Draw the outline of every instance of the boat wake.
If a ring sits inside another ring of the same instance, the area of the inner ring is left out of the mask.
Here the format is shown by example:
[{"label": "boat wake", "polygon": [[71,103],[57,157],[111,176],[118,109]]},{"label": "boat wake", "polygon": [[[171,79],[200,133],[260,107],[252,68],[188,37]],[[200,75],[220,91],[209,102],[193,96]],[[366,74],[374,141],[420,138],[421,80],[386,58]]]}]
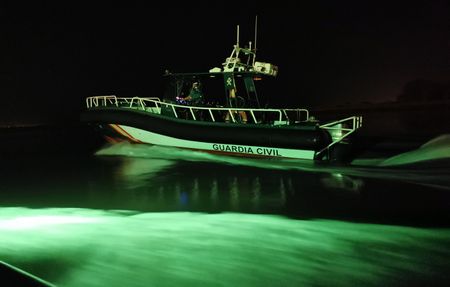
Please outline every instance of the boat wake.
[{"label": "boat wake", "polygon": [[426,161],[437,160],[450,159],[450,134],[446,134],[435,138],[422,145],[421,147],[415,150],[397,155],[380,162],[379,166],[386,166],[405,165],[417,163]]},{"label": "boat wake", "polygon": [[367,159],[362,158],[356,159],[349,164],[343,165],[316,163],[308,160],[288,159],[260,159],[210,154],[203,152],[167,147],[148,145],[139,145],[126,143],[107,146],[95,153],[100,156],[122,156],[138,158],[145,158],[164,162],[163,166],[174,164],[178,161],[199,162],[210,162],[222,164],[281,170],[295,170],[303,172],[330,173],[365,178],[372,178],[388,180],[396,180],[450,190],[450,133],[435,138],[422,145],[420,148],[387,158]]}]

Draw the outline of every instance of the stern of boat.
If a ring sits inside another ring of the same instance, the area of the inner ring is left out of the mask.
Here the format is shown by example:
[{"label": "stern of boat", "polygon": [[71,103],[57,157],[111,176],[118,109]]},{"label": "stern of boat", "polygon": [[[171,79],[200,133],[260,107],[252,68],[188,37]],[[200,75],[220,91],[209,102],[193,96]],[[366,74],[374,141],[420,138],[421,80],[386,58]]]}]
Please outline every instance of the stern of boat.
[{"label": "stern of boat", "polygon": [[324,160],[334,162],[346,162],[351,160],[352,141],[352,137],[354,133],[362,127],[362,116],[353,116],[321,125],[318,127],[327,133],[328,133],[331,142],[320,150],[316,152],[315,159],[318,160]]}]

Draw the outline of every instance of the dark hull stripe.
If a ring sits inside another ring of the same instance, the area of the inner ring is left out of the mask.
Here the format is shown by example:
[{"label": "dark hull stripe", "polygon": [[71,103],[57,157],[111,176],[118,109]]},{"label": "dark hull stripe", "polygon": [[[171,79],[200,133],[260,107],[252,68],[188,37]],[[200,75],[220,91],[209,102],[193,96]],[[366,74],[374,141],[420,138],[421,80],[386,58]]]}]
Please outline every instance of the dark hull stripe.
[{"label": "dark hull stripe", "polygon": [[222,143],[238,145],[249,145],[295,149],[318,150],[326,146],[331,142],[329,134],[323,130],[309,126],[280,126],[276,127],[265,125],[241,125],[225,123],[215,123],[199,121],[182,120],[174,118],[152,114],[145,112],[133,110],[107,109],[95,109],[86,111],[82,115],[81,120],[85,122],[104,124],[119,124],[133,127],[176,138],[194,141]]}]

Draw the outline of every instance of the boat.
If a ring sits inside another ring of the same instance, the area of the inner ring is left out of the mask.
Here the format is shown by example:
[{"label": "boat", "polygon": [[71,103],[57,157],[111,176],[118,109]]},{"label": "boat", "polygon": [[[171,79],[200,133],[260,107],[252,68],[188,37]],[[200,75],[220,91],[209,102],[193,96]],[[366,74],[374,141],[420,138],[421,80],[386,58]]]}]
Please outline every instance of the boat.
[{"label": "boat", "polygon": [[[362,116],[352,116],[322,123],[318,120],[305,108],[272,108],[262,105],[256,89],[257,85],[265,79],[275,79],[278,74],[278,66],[270,63],[256,60],[256,23],[255,26],[255,40],[244,47],[239,45],[239,26],[237,26],[237,40],[231,53],[219,67],[213,67],[208,72],[186,73],[174,73],[167,71],[162,75],[167,87],[165,93],[157,97],[121,97],[114,95],[106,95],[90,96],[86,98],[86,109],[82,112],[81,120],[95,127],[111,143],[125,142],[165,146],[212,153],[250,157],[301,159],[317,161],[328,161],[338,159],[338,150],[351,145],[352,135],[362,127]],[[198,92],[193,97],[192,91]]]}]

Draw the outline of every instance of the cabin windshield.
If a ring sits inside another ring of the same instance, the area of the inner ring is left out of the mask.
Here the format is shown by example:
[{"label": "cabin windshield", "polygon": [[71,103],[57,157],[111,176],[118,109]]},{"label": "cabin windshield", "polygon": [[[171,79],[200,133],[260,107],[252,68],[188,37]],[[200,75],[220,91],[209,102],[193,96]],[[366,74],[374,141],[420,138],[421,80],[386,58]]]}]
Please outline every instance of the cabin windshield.
[{"label": "cabin windshield", "polygon": [[[165,84],[166,88],[163,99],[164,101],[169,102],[183,104],[189,104],[189,101],[184,100],[191,94],[193,85],[197,84],[202,94],[202,101],[197,103],[203,106],[232,107],[261,108],[254,79],[261,79],[261,74],[244,72],[243,73],[233,72],[221,72],[218,73],[165,74]],[[234,94],[236,99],[232,99]]]}]

